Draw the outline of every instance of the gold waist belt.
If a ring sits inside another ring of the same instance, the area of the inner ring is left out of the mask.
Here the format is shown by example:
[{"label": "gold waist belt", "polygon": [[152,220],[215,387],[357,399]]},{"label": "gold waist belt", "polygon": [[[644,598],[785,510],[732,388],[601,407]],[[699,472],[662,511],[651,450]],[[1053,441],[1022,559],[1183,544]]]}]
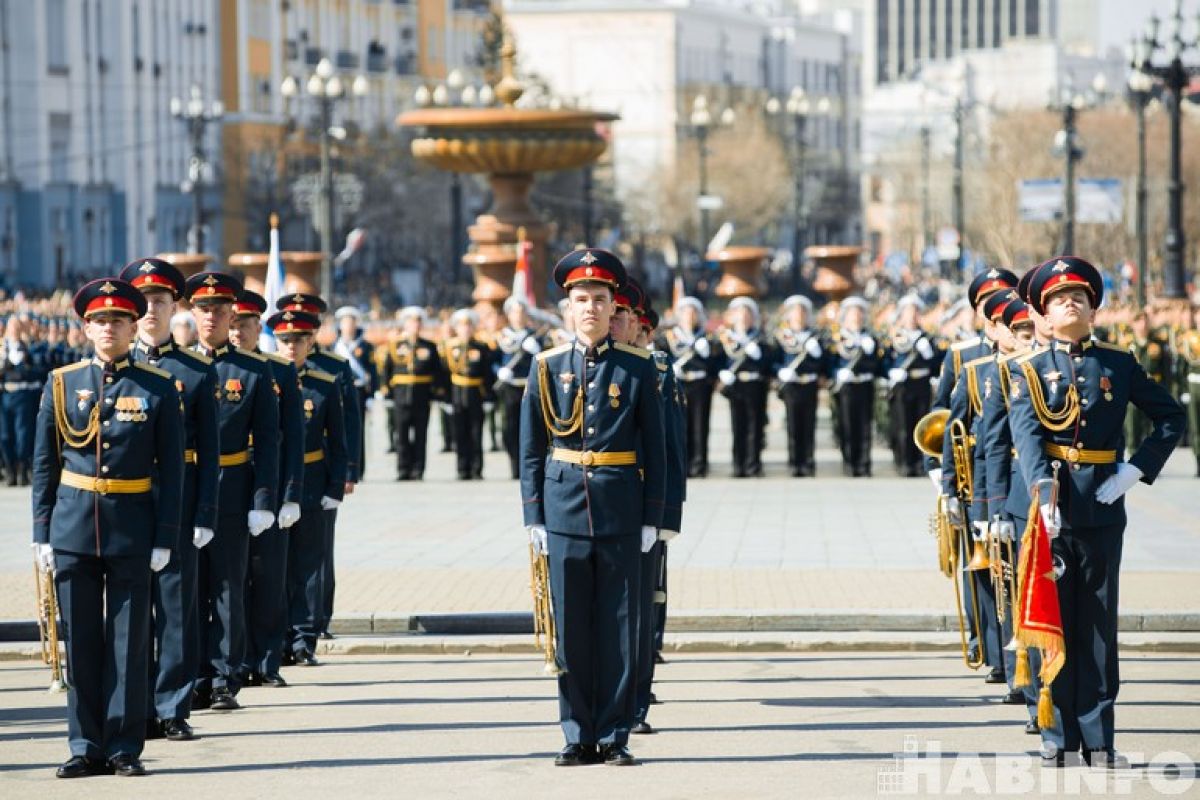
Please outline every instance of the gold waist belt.
[{"label": "gold waist belt", "polygon": [[590,450],[580,451],[556,447],[551,451],[551,458],[558,461],[585,466],[616,466],[635,465],[637,461],[637,451],[626,451],[594,452]]},{"label": "gold waist belt", "polygon": [[242,465],[248,463],[250,459],[250,454],[248,450],[244,450],[238,452],[219,455],[219,467],[226,467]]},{"label": "gold waist belt", "polygon": [[150,492],[152,487],[151,478],[131,479],[99,478],[83,475],[63,469],[60,480],[61,484],[70,487],[103,495],[112,494],[138,494]]},{"label": "gold waist belt", "polygon": [[303,460],[305,464],[311,464],[323,460],[324,456],[323,450],[314,450],[316,451],[305,452]]},{"label": "gold waist belt", "polygon": [[186,449],[184,453],[184,458],[185,464],[197,464],[197,454],[196,450],[192,449]]},{"label": "gold waist belt", "polygon": [[433,381],[433,377],[429,375],[394,375],[390,380],[390,386],[409,385],[418,385],[431,384]]},{"label": "gold waist belt", "polygon": [[1047,455],[1059,458],[1064,458],[1070,463],[1090,464],[1091,465],[1116,463],[1117,455],[1116,450],[1091,450],[1048,443],[1043,443],[1043,450]]},{"label": "gold waist belt", "polygon": [[453,385],[462,387],[475,388],[483,387],[483,379],[464,376],[452,373],[451,378]]}]

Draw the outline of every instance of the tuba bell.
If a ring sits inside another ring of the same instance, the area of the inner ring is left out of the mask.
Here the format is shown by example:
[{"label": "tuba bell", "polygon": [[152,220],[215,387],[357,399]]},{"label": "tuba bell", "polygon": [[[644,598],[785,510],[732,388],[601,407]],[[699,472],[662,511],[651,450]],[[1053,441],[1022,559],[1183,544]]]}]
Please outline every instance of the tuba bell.
[{"label": "tuba bell", "polygon": [[942,447],[947,423],[950,413],[948,409],[937,409],[928,413],[917,422],[913,434],[914,443],[926,455],[937,458],[942,457]]}]

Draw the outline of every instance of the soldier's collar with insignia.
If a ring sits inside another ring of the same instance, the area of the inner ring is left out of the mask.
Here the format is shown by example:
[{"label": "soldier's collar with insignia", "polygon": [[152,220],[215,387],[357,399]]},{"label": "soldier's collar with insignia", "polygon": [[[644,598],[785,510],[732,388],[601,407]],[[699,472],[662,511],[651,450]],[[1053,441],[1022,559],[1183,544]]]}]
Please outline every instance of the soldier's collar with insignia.
[{"label": "soldier's collar with insignia", "polygon": [[124,357],[111,361],[105,361],[97,355],[93,355],[92,360],[93,364],[106,372],[118,372],[127,368],[130,364],[128,357]]},{"label": "soldier's collar with insignia", "polygon": [[610,348],[610,337],[607,336],[592,348],[590,348],[583,342],[577,338],[575,339],[574,348],[577,352],[596,355],[605,353]]},{"label": "soldier's collar with insignia", "polygon": [[210,348],[206,347],[202,344],[197,344],[194,349],[198,352],[212,359],[215,359],[225,355],[232,350],[232,346],[228,342],[217,348]]},{"label": "soldier's collar with insignia", "polygon": [[1080,353],[1090,349],[1094,343],[1093,337],[1089,337],[1078,342],[1069,341],[1057,339],[1054,340],[1054,350],[1065,352],[1072,354]]},{"label": "soldier's collar with insignia", "polygon": [[168,338],[162,345],[154,345],[146,343],[144,340],[138,339],[135,346],[138,351],[151,356],[161,355],[174,350],[174,343],[172,338]]}]

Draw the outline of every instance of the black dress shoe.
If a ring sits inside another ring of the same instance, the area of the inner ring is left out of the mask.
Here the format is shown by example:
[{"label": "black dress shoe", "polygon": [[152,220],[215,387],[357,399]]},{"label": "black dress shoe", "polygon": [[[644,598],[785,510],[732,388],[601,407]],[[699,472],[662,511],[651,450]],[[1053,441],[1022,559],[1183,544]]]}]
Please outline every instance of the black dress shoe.
[{"label": "black dress shoe", "polygon": [[319,662],[311,652],[307,650],[302,650],[294,652],[295,665],[310,667],[319,665]]},{"label": "black dress shoe", "polygon": [[1008,705],[1023,705],[1026,703],[1024,693],[1018,689],[1011,690],[1001,697],[1001,703]]},{"label": "black dress shoe", "polygon": [[624,745],[603,745],[600,754],[601,758],[606,765],[617,766],[630,766],[636,764],[636,759]]},{"label": "black dress shoe", "polygon": [[225,711],[239,710],[241,707],[232,693],[229,689],[222,687],[213,690],[211,708],[212,710]]},{"label": "black dress shoe", "polygon": [[631,731],[632,734],[645,735],[650,735],[655,734],[658,732],[644,720],[634,725]]},{"label": "black dress shoe", "polygon": [[595,750],[594,746],[578,744],[567,744],[556,757],[554,762],[556,766],[577,766],[594,763]]},{"label": "black dress shoe", "polygon": [[248,672],[243,675],[241,679],[242,686],[247,687],[257,687],[262,685],[262,679],[260,674],[256,672]]},{"label": "black dress shoe", "polygon": [[161,735],[171,741],[188,741],[196,738],[194,731],[190,725],[185,719],[179,718],[162,720],[161,727]]},{"label": "black dress shoe", "polygon": [[328,631],[323,631],[319,634],[318,638],[322,640],[332,640],[336,637],[330,632]]},{"label": "black dress shoe", "polygon": [[1040,728],[1035,720],[1028,720],[1025,725],[1025,733],[1028,735],[1036,735],[1040,734]]},{"label": "black dress shoe", "polygon": [[57,768],[56,773],[57,778],[67,779],[91,776],[112,774],[111,768],[102,761],[81,756],[74,756]]},{"label": "black dress shoe", "polygon": [[990,684],[1000,684],[1006,682],[1005,674],[1003,668],[999,667],[996,667],[991,669],[985,677],[985,683]]},{"label": "black dress shoe", "polygon": [[149,718],[146,722],[146,733],[145,738],[147,741],[160,739],[164,738],[162,728],[157,718]]},{"label": "black dress shoe", "polygon": [[125,777],[146,776],[146,771],[140,760],[131,755],[125,754],[119,754],[109,759],[108,764],[116,776]]},{"label": "black dress shoe", "polygon": [[203,710],[211,707],[212,697],[210,692],[204,691],[197,691],[193,693],[191,706],[193,710]]},{"label": "black dress shoe", "polygon": [[1130,766],[1128,758],[1111,748],[1103,748],[1092,750],[1084,750],[1081,757],[1089,766],[1108,769],[1128,769]]},{"label": "black dress shoe", "polygon": [[656,651],[654,654],[654,664],[664,664],[668,663],[666,659],[662,655],[661,651]]},{"label": "black dress shoe", "polygon": [[658,705],[663,703],[657,697],[655,693],[651,692],[649,695],[649,704],[654,705]]},{"label": "black dress shoe", "polygon": [[277,672],[264,675],[262,680],[263,686],[275,688],[286,688],[288,685],[284,678]]},{"label": "black dress shoe", "polygon": [[294,653],[290,650],[285,650],[281,656],[281,666],[290,666],[295,665]]}]

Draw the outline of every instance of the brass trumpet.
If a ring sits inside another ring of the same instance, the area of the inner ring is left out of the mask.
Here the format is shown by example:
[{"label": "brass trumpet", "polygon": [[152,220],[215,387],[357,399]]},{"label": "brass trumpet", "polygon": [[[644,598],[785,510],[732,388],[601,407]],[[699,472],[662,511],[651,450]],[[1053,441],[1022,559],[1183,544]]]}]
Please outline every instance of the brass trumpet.
[{"label": "brass trumpet", "polygon": [[51,682],[48,691],[52,693],[66,692],[70,688],[66,678],[60,649],[59,618],[59,607],[53,573],[48,570],[42,570],[35,559],[34,567],[37,608],[37,617],[42,661],[51,668]]},{"label": "brass trumpet", "polygon": [[531,542],[529,546],[531,574],[531,589],[533,601],[533,621],[535,645],[543,654],[545,663],[543,670],[546,674],[556,676],[563,672],[557,661],[557,651],[556,626],[553,612],[548,561],[546,554],[538,554]]}]

